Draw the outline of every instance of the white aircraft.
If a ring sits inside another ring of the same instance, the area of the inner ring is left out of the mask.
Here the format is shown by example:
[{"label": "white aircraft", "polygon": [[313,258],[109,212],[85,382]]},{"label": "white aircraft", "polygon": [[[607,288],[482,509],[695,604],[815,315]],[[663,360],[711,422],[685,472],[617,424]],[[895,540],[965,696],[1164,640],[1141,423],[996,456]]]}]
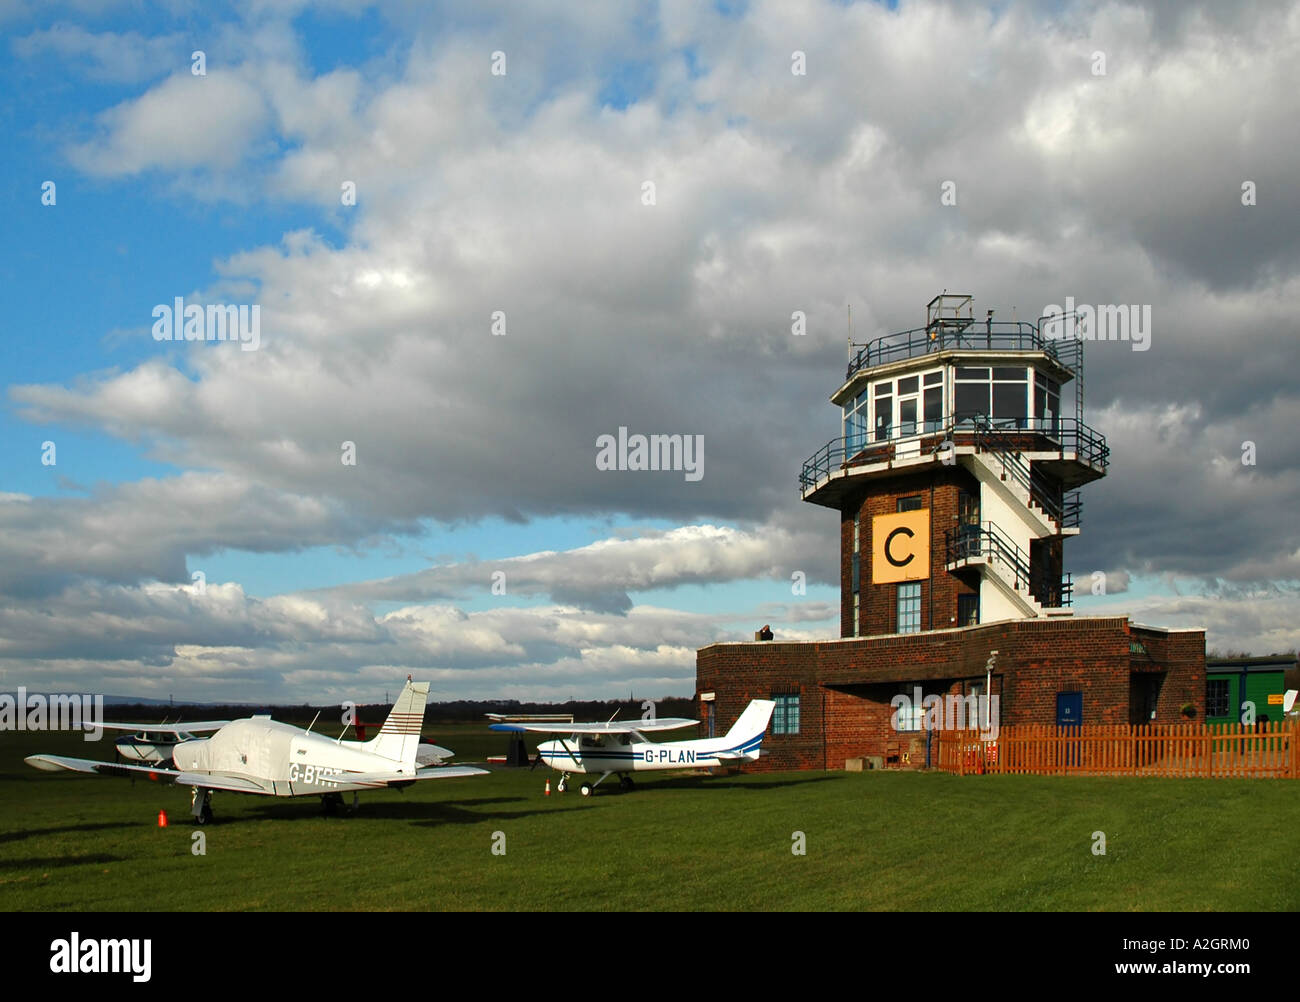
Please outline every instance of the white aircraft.
[{"label": "white aircraft", "polygon": [[220,729],[231,721],[207,721],[181,725],[152,725],[104,723],[104,728],[135,731],[115,741],[115,750],[118,760],[167,766],[172,763],[172,754],[176,744],[194,739],[197,734]]},{"label": "white aircraft", "polygon": [[[210,802],[214,790],[282,797],[320,796],[328,813],[343,804],[342,792],[352,791],[354,808],[358,790],[392,787],[401,789],[417,781],[487,774],[485,770],[468,766],[445,766],[437,764],[453,754],[445,748],[419,742],[429,682],[411,683],[410,678],[377,736],[365,742],[334,739],[259,715],[229,722],[148,726],[149,731],[193,732],[204,729],[216,730],[210,738],[177,742],[172,751],[175,768],[130,765],[50,755],[32,755],[24,761],[46,771],[64,770],[124,777],[171,778],[175,783],[193,787],[192,811],[198,825],[213,820]],[[139,725],[117,725],[138,729]]]},{"label": "white aircraft", "polygon": [[584,782],[580,788],[582,796],[590,796],[601,782],[611,774],[618,773],[621,788],[627,790],[633,786],[630,772],[675,769],[707,769],[755,761],[760,757],[760,745],[775,706],[775,701],[756,699],[751,701],[738,720],[724,737],[657,743],[646,738],[645,733],[677,729],[699,723],[686,718],[665,718],[632,722],[550,723],[494,723],[490,729],[502,731],[526,731],[571,735],[568,739],[560,738],[540,743],[538,749],[539,759],[563,774],[556,788],[565,793],[570,773],[602,773],[594,782]]}]

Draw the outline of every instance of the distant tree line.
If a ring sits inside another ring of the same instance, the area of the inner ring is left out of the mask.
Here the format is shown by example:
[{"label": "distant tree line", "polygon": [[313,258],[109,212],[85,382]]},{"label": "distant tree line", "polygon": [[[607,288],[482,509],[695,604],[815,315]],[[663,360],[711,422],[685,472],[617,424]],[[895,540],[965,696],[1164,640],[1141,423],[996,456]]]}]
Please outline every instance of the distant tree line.
[{"label": "distant tree line", "polygon": [[[643,708],[644,700],[570,701],[559,703],[525,702],[514,700],[458,700],[428,703],[425,713],[425,723],[470,722],[488,723],[486,714],[572,714],[576,721],[609,720],[639,720],[647,711]],[[151,704],[113,704],[113,717],[157,723],[204,719],[235,719],[257,714],[268,714],[276,720],[310,721],[319,713],[319,722],[333,734],[343,715],[339,704],[251,705],[177,704],[170,706]],[[655,717],[679,717],[696,718],[696,704],[692,697],[667,697],[653,701]],[[392,709],[392,703],[358,704],[355,719],[364,724],[381,724]]]}]

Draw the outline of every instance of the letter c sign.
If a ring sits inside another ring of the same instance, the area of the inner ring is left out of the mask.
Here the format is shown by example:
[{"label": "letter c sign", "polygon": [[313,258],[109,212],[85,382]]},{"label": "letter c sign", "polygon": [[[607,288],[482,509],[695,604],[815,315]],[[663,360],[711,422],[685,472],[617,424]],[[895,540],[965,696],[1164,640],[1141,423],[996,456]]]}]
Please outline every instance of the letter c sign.
[{"label": "letter c sign", "polygon": [[903,559],[897,559],[891,549],[891,545],[898,536],[902,535],[914,539],[915,533],[906,526],[899,526],[887,534],[884,547],[886,560],[894,567],[904,567],[914,559],[915,554],[909,552]]},{"label": "letter c sign", "polygon": [[872,519],[871,583],[878,584],[927,579],[930,575],[929,508],[876,516]]}]

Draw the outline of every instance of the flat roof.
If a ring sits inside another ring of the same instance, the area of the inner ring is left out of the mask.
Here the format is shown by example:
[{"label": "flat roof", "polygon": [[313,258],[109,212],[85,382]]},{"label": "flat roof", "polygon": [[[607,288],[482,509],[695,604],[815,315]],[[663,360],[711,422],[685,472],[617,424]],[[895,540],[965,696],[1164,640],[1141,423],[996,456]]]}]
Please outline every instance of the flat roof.
[{"label": "flat roof", "polygon": [[[754,640],[718,641],[696,649],[700,651],[719,646],[739,646],[743,645],[768,646],[783,644],[851,644],[884,639],[917,638],[971,632],[1009,625],[1029,625],[1040,626],[1064,623],[1111,622],[1124,623],[1129,619],[1122,615],[1106,616],[1050,617],[1000,620],[966,626],[950,627],[906,633],[894,633],[878,634],[855,637],[830,637],[819,639],[790,639]],[[1193,628],[1165,632],[1202,632]],[[1149,627],[1140,627],[1147,630],[1160,629]]]}]

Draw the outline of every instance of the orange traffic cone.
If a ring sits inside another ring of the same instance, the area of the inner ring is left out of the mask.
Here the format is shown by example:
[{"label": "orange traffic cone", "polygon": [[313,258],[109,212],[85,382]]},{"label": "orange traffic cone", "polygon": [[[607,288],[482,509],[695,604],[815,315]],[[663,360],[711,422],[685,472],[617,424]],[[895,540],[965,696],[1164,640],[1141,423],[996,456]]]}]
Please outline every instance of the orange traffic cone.
[{"label": "orange traffic cone", "polygon": [[545,785],[544,796],[551,796],[551,791],[549,781],[547,778]]},{"label": "orange traffic cone", "polygon": [[163,828],[168,827],[168,819],[165,810],[160,810],[158,816],[158,827]]}]

